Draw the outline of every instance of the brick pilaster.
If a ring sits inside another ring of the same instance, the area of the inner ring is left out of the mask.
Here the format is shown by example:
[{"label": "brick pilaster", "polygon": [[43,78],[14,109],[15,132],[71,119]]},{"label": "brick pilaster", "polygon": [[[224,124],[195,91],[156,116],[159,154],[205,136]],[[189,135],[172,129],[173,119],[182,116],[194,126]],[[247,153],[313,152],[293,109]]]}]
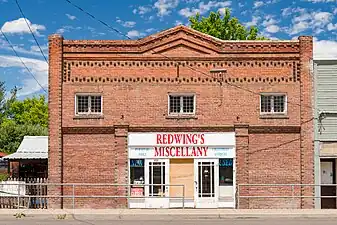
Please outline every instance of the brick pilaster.
[{"label": "brick pilaster", "polygon": [[[116,154],[115,159],[115,182],[118,184],[128,184],[128,147],[127,143],[128,131],[128,126],[124,125],[115,125],[115,147],[114,149]],[[126,196],[128,193],[128,188],[124,186],[120,186],[117,188],[117,192],[116,194],[120,196]],[[116,206],[120,208],[126,208],[127,206],[127,199],[119,198],[121,199],[117,199],[117,203]]]},{"label": "brick pilaster", "polygon": [[[249,141],[248,128],[249,126],[245,124],[237,124],[233,127],[235,128],[236,142],[236,184],[246,184],[249,182],[248,163],[248,155]],[[239,206],[237,207],[241,209],[245,208],[249,208],[249,203],[248,199],[242,198],[238,199],[237,197],[237,201],[239,201]],[[246,187],[240,187],[239,194],[240,195],[245,195],[245,196],[249,194],[248,188]]]},{"label": "brick pilaster", "polygon": [[[59,35],[50,35],[49,38],[49,86],[48,90],[49,94],[48,98],[49,110],[49,133],[48,166],[48,175],[49,183],[62,183],[62,130],[61,132],[62,124],[62,83],[63,43],[63,37]],[[62,208],[62,199],[48,199],[48,208]],[[48,189],[48,195],[62,195],[62,190],[61,186],[49,186]]]},{"label": "brick pilaster", "polygon": [[[313,131],[314,122],[312,119],[314,115],[313,112],[313,77],[311,67],[313,55],[313,41],[311,36],[299,36],[300,46],[300,58],[301,68],[300,72],[301,94],[301,142],[301,184],[314,184],[314,145],[313,141],[314,129]],[[306,198],[301,200],[301,208],[314,208],[314,200],[310,198]],[[301,194],[307,196],[314,196],[314,187],[303,187],[301,190]]]}]

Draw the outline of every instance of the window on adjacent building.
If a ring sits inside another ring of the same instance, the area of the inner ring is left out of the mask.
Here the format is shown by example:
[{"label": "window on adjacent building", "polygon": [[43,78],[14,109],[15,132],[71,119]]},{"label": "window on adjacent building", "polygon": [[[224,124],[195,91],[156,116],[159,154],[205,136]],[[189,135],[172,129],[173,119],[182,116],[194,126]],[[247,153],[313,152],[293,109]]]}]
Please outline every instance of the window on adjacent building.
[{"label": "window on adjacent building", "polygon": [[260,110],[261,114],[285,114],[286,112],[286,95],[284,94],[261,94],[260,99],[261,103],[260,106]]},{"label": "window on adjacent building", "polygon": [[102,96],[100,95],[76,95],[76,114],[101,114],[102,112]]},{"label": "window on adjacent building", "polygon": [[169,95],[169,114],[194,114],[195,112],[195,95]]}]

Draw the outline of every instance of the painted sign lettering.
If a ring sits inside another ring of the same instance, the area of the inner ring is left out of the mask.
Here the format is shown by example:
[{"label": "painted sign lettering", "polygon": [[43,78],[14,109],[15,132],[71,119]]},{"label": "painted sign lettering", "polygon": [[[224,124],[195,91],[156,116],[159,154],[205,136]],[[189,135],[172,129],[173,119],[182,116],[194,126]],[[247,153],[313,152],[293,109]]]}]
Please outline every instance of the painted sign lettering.
[{"label": "painted sign lettering", "polygon": [[207,157],[208,147],[155,147],[155,152],[154,157]]},{"label": "painted sign lettering", "polygon": [[169,145],[181,144],[186,145],[192,145],[203,144],[205,143],[205,139],[204,134],[184,134],[178,134],[180,133],[174,134],[167,134],[163,133],[165,134],[157,134],[156,137],[156,144],[158,145],[162,144]]}]

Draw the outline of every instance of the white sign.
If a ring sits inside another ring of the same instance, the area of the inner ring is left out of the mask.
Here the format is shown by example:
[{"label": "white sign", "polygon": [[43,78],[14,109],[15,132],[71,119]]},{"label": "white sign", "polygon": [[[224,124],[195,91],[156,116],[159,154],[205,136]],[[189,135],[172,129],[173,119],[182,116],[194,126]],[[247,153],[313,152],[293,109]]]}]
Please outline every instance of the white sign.
[{"label": "white sign", "polygon": [[165,146],[223,146],[230,147],[235,146],[235,132],[226,132],[218,133],[208,132],[204,133],[194,132],[174,132],[176,133],[170,132],[172,133],[129,133],[128,138],[128,147],[142,147]]},{"label": "white sign", "polygon": [[180,147],[169,146],[165,147],[159,147],[137,148],[129,148],[129,158],[234,158],[234,148],[224,148],[220,147],[218,148],[208,147],[188,146]]}]

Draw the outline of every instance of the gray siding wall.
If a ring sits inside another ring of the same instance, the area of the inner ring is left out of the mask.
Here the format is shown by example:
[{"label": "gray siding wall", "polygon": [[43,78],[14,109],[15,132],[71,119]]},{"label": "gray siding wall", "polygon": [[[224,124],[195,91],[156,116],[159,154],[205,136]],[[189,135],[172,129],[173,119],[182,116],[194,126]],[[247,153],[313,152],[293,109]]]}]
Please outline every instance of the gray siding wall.
[{"label": "gray siding wall", "polygon": [[[315,60],[314,63],[315,89],[315,118],[322,118],[319,120],[315,119],[315,139],[321,141],[337,141],[337,60]],[[320,115],[319,112],[327,112]]]}]

